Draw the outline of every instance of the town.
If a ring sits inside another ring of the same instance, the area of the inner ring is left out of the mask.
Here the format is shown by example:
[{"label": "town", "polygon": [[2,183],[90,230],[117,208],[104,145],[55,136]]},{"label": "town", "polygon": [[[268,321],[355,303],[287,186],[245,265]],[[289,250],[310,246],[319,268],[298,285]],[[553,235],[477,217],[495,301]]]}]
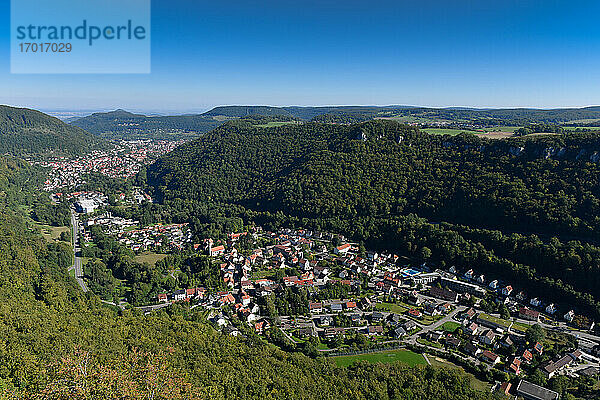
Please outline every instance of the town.
[{"label": "town", "polygon": [[140,140],[128,141],[113,141],[113,148],[109,150],[96,150],[84,156],[74,158],[60,157],[51,158],[40,161],[30,161],[35,165],[50,169],[47,180],[44,185],[44,190],[52,192],[65,188],[74,188],[85,183],[86,174],[96,173],[113,178],[130,178],[136,175],[142,166],[152,163],[160,156],[170,152],[184,141],[166,141]]},{"label": "town", "polygon": [[[414,267],[395,254],[368,251],[338,235],[307,230],[283,229],[277,232],[267,232],[258,227],[250,231],[228,235],[227,240],[207,239],[193,247],[218,261],[222,281],[227,290],[215,291],[203,287],[185,288],[157,295],[157,302],[165,304],[184,302],[209,310],[208,318],[223,332],[235,336],[244,334],[240,321],[258,334],[273,337],[268,332],[277,328],[292,345],[317,343],[317,352],[323,355],[338,355],[378,346],[402,346],[450,358],[461,364],[505,373],[493,375],[506,383],[498,382],[497,389],[507,393],[511,390],[508,376],[524,377],[540,374],[547,379],[559,374],[570,376],[596,375],[599,367],[600,338],[593,333],[594,322],[569,308],[561,309],[551,300],[528,297],[525,291],[514,289],[511,284],[477,274],[476,268],[458,272],[454,266],[445,271],[425,263]],[[556,398],[553,392],[524,379],[511,391],[527,398]]]}]

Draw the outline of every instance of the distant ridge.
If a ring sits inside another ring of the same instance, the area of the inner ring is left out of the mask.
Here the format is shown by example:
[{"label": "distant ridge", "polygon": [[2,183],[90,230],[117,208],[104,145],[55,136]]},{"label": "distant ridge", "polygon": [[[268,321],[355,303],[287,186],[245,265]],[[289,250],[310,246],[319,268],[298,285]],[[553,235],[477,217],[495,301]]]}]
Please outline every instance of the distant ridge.
[{"label": "distant ridge", "polygon": [[443,121],[469,123],[487,126],[497,126],[501,125],[518,126],[535,123],[545,123],[558,124],[581,120],[600,120],[600,106],[592,106],[581,108],[547,109],[519,108],[491,109],[460,107],[434,108],[397,105],[383,106],[324,106],[314,107],[292,106],[280,107],[261,105],[236,105],[232,106],[218,106],[204,113],[172,116],[149,116],[133,113],[120,109],[103,113],[95,113],[86,117],[71,120],[70,124],[80,127],[92,133],[109,137],[131,138],[140,137],[169,138],[203,134],[219,126],[227,120],[259,116],[268,118],[289,119],[330,123],[355,123],[380,118],[391,118],[406,122],[415,121]]},{"label": "distant ridge", "polygon": [[69,125],[56,118],[35,110],[24,108],[18,108],[2,105],[0,109],[0,153],[4,154],[23,155],[59,154],[66,155],[82,154],[102,144],[102,140],[75,126]]}]

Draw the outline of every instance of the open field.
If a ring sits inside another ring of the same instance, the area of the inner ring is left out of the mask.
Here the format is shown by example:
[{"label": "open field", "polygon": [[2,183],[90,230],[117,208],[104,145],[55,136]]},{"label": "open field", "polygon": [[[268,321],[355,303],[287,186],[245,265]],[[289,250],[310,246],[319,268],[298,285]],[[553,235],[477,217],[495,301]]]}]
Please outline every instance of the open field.
[{"label": "open field", "polygon": [[259,127],[277,127],[287,125],[296,125],[300,123],[296,121],[270,121],[269,123],[257,125]]},{"label": "open field", "polygon": [[411,366],[418,365],[426,365],[426,362],[423,356],[408,350],[401,350],[394,350],[348,356],[333,357],[336,364],[342,367],[346,367],[357,361],[367,361],[370,363],[387,363],[402,362]]},{"label": "open field", "polygon": [[156,263],[157,262],[167,257],[167,255],[165,254],[160,254],[149,252],[145,252],[143,253],[135,256],[135,260],[138,262],[143,263],[145,262],[151,265],[155,265]]},{"label": "open field", "polygon": [[445,322],[441,327],[445,332],[449,332],[452,333],[456,331],[456,329],[460,327],[462,325],[458,323],[453,321],[447,321],[449,322]]},{"label": "open field", "polygon": [[47,225],[37,224],[36,224],[41,230],[41,232],[44,238],[48,241],[58,240],[59,237],[62,232],[66,232],[70,234],[70,227],[65,226],[61,227],[55,227]]},{"label": "open field", "polygon": [[408,310],[407,308],[400,305],[389,303],[377,303],[375,306],[376,309],[379,310],[387,311],[399,314],[403,314]]},{"label": "open field", "polygon": [[436,135],[449,135],[454,136],[463,133],[472,133],[474,132],[462,129],[440,128],[422,128],[424,129],[420,129],[420,130],[429,134]]},{"label": "open field", "polygon": [[[433,367],[441,368],[458,369],[465,371],[463,368],[449,361],[436,356],[428,355],[428,359]],[[478,379],[473,375],[469,373],[466,373],[470,379],[470,383],[472,388],[478,390],[489,392],[491,386],[487,383]]]}]

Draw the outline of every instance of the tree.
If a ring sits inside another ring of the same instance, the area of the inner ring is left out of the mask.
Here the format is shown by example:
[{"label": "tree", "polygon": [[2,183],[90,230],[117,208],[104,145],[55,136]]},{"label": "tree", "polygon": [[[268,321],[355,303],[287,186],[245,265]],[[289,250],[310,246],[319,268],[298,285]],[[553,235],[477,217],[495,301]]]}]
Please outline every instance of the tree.
[{"label": "tree", "polygon": [[525,335],[526,340],[531,344],[533,344],[537,342],[541,342],[546,336],[545,330],[538,324],[534,324],[536,325],[531,326],[526,330]]}]

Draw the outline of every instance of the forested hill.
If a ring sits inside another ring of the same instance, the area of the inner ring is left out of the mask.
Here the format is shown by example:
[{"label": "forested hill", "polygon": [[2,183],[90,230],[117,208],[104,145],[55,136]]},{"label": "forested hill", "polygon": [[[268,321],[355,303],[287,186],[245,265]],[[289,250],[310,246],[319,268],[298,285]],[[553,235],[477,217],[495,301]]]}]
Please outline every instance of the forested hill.
[{"label": "forested hill", "polygon": [[491,141],[471,135],[437,136],[421,133],[415,128],[389,121],[374,121],[347,126],[310,123],[304,125],[260,128],[244,121],[231,122],[199,139],[180,147],[151,166],[146,173],[148,181],[172,218],[192,222],[198,231],[213,234],[219,230],[230,231],[240,228],[240,223],[257,222],[272,227],[286,224],[340,232],[371,245],[462,267],[476,267],[478,271],[509,280],[532,295],[554,296],[600,317],[600,296],[596,289],[600,283],[599,249],[597,240],[600,234],[600,139],[594,134],[568,134],[557,136],[538,136]]},{"label": "forested hill", "polygon": [[438,221],[448,221],[489,228],[518,230],[592,238],[600,235],[599,204],[600,139],[595,135],[572,135],[525,138],[491,141],[470,135],[451,137],[426,135],[414,128],[387,121],[373,121],[349,126],[317,124],[271,128],[258,128],[244,122],[230,123],[201,138],[174,151],[149,169],[148,176],[162,202],[181,198],[217,202],[230,202],[260,211],[280,211],[297,217],[346,219],[414,213]]},{"label": "forested hill", "polygon": [[0,106],[0,154],[27,155],[39,155],[46,154],[67,155],[82,154],[102,144],[101,140],[77,127],[66,124],[58,119],[34,110],[22,108],[15,108],[7,106]]},{"label": "forested hill", "polygon": [[210,131],[222,123],[224,119],[214,118],[212,116],[198,115],[162,116],[147,116],[139,114],[135,114],[122,110],[118,110],[106,113],[96,113],[70,122],[71,125],[77,126],[97,135],[109,138],[133,139],[140,138],[171,139],[178,139]]},{"label": "forested hill", "polygon": [[5,198],[15,198],[23,179],[37,180],[35,171],[15,160],[0,158],[0,330],[0,399],[124,399],[139,400],[151,398],[177,400],[208,399],[391,399],[476,400],[490,398],[490,394],[472,390],[467,376],[455,370],[426,367],[410,368],[404,364],[386,365],[359,364],[348,368],[337,367],[328,359],[312,359],[300,353],[287,353],[266,343],[250,330],[238,338],[222,334],[211,327],[202,315],[179,305],[146,315],[135,310],[118,311],[103,304],[92,293],[84,294],[67,271],[72,262],[72,249],[68,243],[59,241],[46,242],[22,213],[32,198],[22,198],[19,207],[6,202]]}]

